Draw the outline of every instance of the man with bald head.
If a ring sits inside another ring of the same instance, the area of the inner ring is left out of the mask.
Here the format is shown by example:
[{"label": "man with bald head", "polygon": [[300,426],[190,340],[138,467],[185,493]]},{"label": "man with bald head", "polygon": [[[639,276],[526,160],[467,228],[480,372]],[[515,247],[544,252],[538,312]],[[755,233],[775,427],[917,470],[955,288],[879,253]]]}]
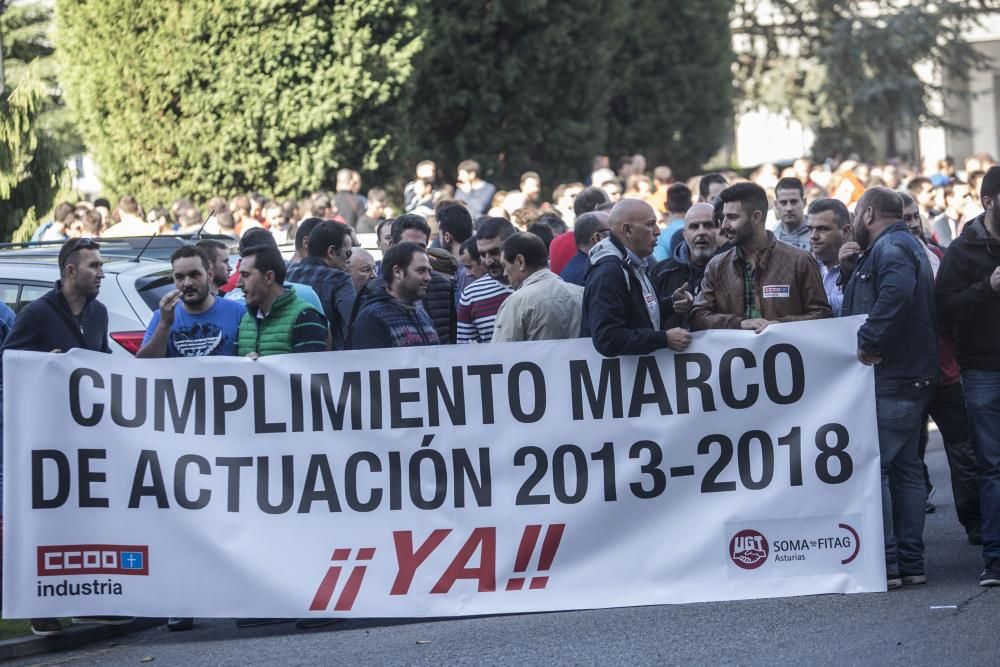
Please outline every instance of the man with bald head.
[{"label": "man with bald head", "polygon": [[848,279],[841,315],[868,315],[857,334],[857,358],[864,364],[874,366],[878,436],[881,462],[883,517],[888,588],[925,583],[923,532],[927,494],[922,465],[918,452],[923,417],[939,380],[933,274],[924,250],[902,221],[903,203],[897,193],[881,186],[866,191],[856,205],[852,232],[860,254],[841,251],[841,271]]},{"label": "man with bald head", "polygon": [[696,203],[686,212],[682,229],[682,241],[673,248],[673,256],[658,263],[651,272],[653,284],[660,296],[661,320],[665,329],[676,327],[687,328],[689,315],[695,296],[700,293],[702,280],[706,266],[718,248],[717,231],[713,205],[706,203]]},{"label": "man with bald head", "polygon": [[682,328],[663,330],[660,313],[659,297],[646,272],[645,258],[652,254],[659,232],[656,213],[650,205],[639,199],[624,199],[615,204],[610,215],[610,234],[595,245],[589,252],[590,269],[586,277],[581,326],[581,337],[591,337],[597,351],[606,356],[648,354],[663,348],[685,350],[690,342],[690,334]]}]

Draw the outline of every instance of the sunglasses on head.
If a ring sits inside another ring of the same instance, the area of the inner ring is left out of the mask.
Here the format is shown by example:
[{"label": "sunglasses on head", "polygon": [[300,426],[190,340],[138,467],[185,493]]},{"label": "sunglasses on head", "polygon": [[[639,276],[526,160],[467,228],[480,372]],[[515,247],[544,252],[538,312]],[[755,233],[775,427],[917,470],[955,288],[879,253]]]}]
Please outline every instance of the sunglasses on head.
[{"label": "sunglasses on head", "polygon": [[72,254],[78,251],[88,249],[100,249],[100,244],[92,238],[85,237],[73,240],[68,250],[61,254],[61,257],[59,265],[61,270],[63,268]]}]

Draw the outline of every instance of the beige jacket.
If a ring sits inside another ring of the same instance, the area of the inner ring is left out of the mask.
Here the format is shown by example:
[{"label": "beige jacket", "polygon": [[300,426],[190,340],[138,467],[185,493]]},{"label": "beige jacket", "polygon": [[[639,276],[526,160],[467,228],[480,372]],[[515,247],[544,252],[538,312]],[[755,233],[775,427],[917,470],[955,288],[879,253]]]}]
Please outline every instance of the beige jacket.
[{"label": "beige jacket", "polygon": [[496,317],[492,342],[551,340],[574,338],[580,335],[583,288],[566,282],[547,269],[541,269],[529,276],[514,293],[503,302]]}]

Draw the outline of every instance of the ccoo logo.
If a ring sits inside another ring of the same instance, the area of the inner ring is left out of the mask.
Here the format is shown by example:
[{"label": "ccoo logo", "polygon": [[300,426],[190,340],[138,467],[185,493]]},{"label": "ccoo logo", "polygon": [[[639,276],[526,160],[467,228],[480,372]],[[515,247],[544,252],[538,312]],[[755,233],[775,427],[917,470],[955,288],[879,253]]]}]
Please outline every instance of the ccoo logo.
[{"label": "ccoo logo", "polygon": [[765,537],[757,531],[748,529],[737,532],[730,541],[729,554],[734,564],[743,569],[750,570],[758,568],[765,563],[769,554],[769,546]]}]

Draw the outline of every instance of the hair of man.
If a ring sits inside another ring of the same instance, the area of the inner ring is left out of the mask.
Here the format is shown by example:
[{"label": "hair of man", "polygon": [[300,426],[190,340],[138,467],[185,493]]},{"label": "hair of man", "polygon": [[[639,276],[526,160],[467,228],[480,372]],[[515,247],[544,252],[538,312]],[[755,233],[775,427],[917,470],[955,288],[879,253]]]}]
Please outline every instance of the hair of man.
[{"label": "hair of man", "polygon": [[761,186],[751,182],[740,182],[728,187],[720,193],[719,198],[722,203],[739,202],[745,211],[751,214],[756,211],[761,211],[762,217],[766,217],[769,207],[767,193]]},{"label": "hair of man", "polygon": [[779,190],[795,190],[799,193],[800,197],[804,198],[804,186],[801,180],[796,177],[784,177],[779,180],[775,186],[775,193]]},{"label": "hair of man", "polygon": [[525,233],[530,233],[536,236],[542,240],[546,248],[549,247],[554,237],[554,235],[550,227],[540,222],[536,222],[529,226]]},{"label": "hair of man", "polygon": [[562,217],[557,213],[553,211],[548,211],[541,214],[536,222],[546,225],[551,231],[554,237],[567,231],[567,226]]},{"label": "hair of man", "polygon": [[588,212],[594,211],[602,204],[608,203],[610,201],[606,192],[599,187],[591,186],[586,188],[578,194],[573,203],[574,214],[578,217]]},{"label": "hair of man", "polygon": [[543,239],[530,231],[516,233],[506,239],[503,244],[502,249],[504,260],[509,263],[513,263],[518,255],[523,257],[527,268],[536,270],[548,267],[549,252]]},{"label": "hair of man", "polygon": [[476,238],[480,240],[489,240],[496,239],[505,240],[517,232],[516,227],[508,220],[497,217],[488,217],[480,222],[476,232]]},{"label": "hair of man", "polygon": [[299,251],[303,250],[305,241],[310,235],[316,226],[324,222],[323,218],[317,217],[309,217],[299,222],[297,227],[294,242],[294,248]]},{"label": "hair of man", "polygon": [[392,221],[391,234],[391,240],[394,245],[400,243],[402,238],[402,233],[406,230],[413,229],[425,234],[429,242],[431,235],[431,228],[424,217],[414,214],[408,214],[398,217]]},{"label": "hair of man", "polygon": [[387,287],[391,287],[394,281],[394,267],[401,267],[404,273],[410,265],[415,254],[420,253],[426,254],[426,249],[415,243],[411,242],[397,242],[384,254],[380,268],[381,275]]},{"label": "hair of man", "polygon": [[436,216],[440,232],[448,233],[456,242],[463,243],[473,235],[473,224],[472,217],[467,208],[461,205],[443,207],[437,210]]},{"label": "hair of man", "polygon": [[588,244],[594,233],[599,233],[606,228],[605,222],[605,218],[600,215],[596,212],[590,212],[577,219],[573,227],[574,240],[577,246]]},{"label": "hair of man", "polygon": [[831,198],[822,198],[814,201],[809,207],[807,213],[811,215],[817,214],[829,211],[833,213],[833,221],[840,230],[851,224],[850,214],[844,203],[837,199]]},{"label": "hair of man", "polygon": [[200,259],[207,273],[212,263],[206,252],[201,248],[196,245],[184,245],[173,252],[170,258],[171,264],[180,259],[196,257]]},{"label": "hair of man", "polygon": [[100,250],[100,243],[89,238],[75,238],[68,240],[61,246],[57,261],[60,271],[60,275],[64,275],[68,266],[79,267],[79,250]]},{"label": "hair of man", "polygon": [[275,281],[280,285],[284,284],[287,270],[285,262],[280,251],[276,245],[268,245],[253,245],[242,250],[240,254],[241,258],[254,257],[254,268],[262,274],[269,272],[273,272]]},{"label": "hair of man", "polygon": [[478,251],[478,247],[476,243],[476,237],[473,236],[463,242],[460,248],[459,254],[465,253],[468,254],[471,259],[478,262],[480,258]]},{"label": "hair of man", "polygon": [[683,214],[692,206],[692,191],[685,183],[672,183],[667,190],[666,202],[667,210],[671,213]]},{"label": "hair of man", "polygon": [[712,184],[720,184],[727,185],[728,183],[727,179],[720,173],[713,172],[705,175],[699,179],[698,188],[700,197],[704,200],[707,200]]},{"label": "hair of man", "polygon": [[330,247],[340,250],[343,246],[345,236],[350,238],[350,229],[348,225],[330,220],[326,220],[315,226],[309,234],[309,240],[308,257],[323,258],[327,256]]},{"label": "hair of man", "polygon": [[990,199],[995,199],[1000,192],[1000,165],[993,165],[985,174],[980,185],[980,194],[981,198]]}]

